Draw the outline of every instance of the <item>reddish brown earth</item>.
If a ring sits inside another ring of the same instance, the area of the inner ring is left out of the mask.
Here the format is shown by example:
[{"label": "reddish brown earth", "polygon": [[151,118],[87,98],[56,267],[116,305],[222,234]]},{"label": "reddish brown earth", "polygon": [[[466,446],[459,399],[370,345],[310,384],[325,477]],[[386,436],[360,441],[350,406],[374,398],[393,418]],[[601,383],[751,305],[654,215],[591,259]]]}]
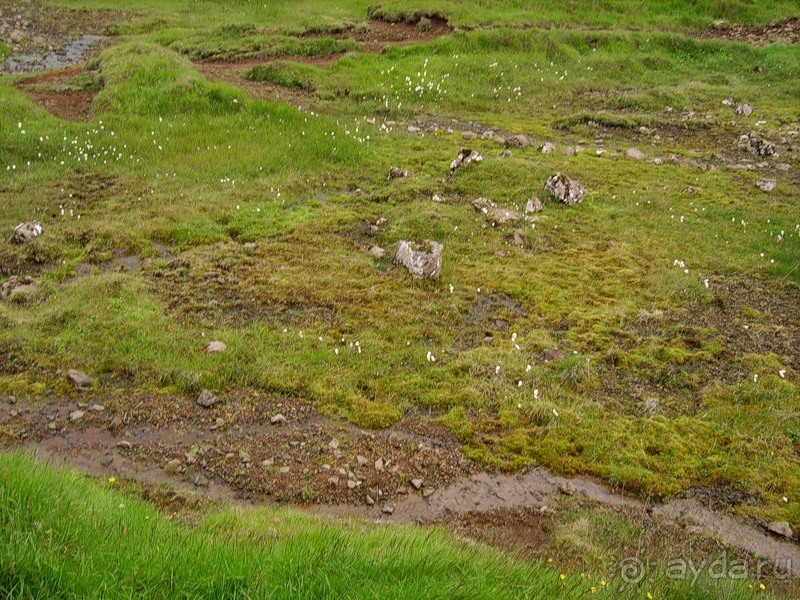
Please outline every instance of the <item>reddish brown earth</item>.
[{"label": "reddish brown earth", "polygon": [[62,119],[74,121],[84,121],[88,119],[96,92],[84,90],[59,89],[59,84],[65,85],[74,77],[82,72],[82,68],[74,66],[53,71],[20,80],[17,87],[24,91],[35,103],[54,115]]}]

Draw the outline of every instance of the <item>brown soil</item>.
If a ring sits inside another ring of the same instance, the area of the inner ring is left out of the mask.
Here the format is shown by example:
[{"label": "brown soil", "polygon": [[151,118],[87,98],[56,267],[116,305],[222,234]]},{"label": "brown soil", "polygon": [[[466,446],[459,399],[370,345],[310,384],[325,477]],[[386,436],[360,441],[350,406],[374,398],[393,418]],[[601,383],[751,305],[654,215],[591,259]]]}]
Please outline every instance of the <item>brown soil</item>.
[{"label": "brown soil", "polygon": [[800,40],[800,18],[792,17],[787,19],[770,24],[749,26],[745,25],[733,25],[722,23],[702,32],[698,37],[743,42],[757,46],[764,46],[775,43],[786,44],[797,44]]},{"label": "brown soil", "polygon": [[[256,82],[245,79],[245,74],[255,66],[264,64],[264,60],[258,59],[250,59],[251,60],[237,62],[223,61],[216,62],[200,61],[194,63],[195,68],[209,81],[220,82],[241,88],[251,97],[258,100],[283,102],[296,106],[307,106],[313,96],[308,92],[298,89],[291,89],[266,82]],[[317,59],[317,66],[328,66],[341,55],[333,55]]]},{"label": "brown soil", "polygon": [[64,120],[77,121],[84,121],[88,119],[96,92],[83,90],[58,89],[59,84],[65,84],[83,71],[80,67],[68,67],[20,80],[17,86],[30,97],[32,101],[54,115]]}]

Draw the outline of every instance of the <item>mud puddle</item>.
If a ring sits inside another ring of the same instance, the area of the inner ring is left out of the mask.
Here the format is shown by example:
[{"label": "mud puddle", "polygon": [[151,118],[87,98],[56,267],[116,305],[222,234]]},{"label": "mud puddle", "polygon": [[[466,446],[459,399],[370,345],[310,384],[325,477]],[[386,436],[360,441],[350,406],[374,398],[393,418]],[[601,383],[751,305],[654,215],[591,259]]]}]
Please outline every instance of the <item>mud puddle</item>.
[{"label": "mud puddle", "polygon": [[48,52],[31,51],[30,53],[12,55],[0,63],[0,74],[14,74],[27,73],[49,69],[63,68],[80,61],[87,57],[94,46],[106,38],[101,35],[85,34],[66,44],[63,48]]}]

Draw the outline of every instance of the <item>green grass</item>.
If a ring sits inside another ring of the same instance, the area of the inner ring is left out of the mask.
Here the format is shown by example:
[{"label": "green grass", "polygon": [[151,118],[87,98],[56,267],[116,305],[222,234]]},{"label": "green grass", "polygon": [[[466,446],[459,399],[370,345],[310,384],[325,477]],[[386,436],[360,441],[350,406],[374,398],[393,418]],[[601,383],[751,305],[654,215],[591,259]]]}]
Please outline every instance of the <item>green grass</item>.
[{"label": "green grass", "polygon": [[[619,579],[566,575],[514,559],[485,547],[457,540],[439,529],[400,528],[347,521],[334,522],[279,508],[208,510],[192,528],[155,511],[151,506],[114,488],[120,484],[96,482],[72,473],[57,471],[21,455],[0,452],[0,594],[9,598],[168,598],[587,598],[593,587],[612,597],[645,598],[648,592],[656,598],[718,598],[703,579],[693,585],[653,578],[641,586],[628,586]],[[743,581],[714,586],[732,599],[756,597]]]},{"label": "green grass", "polygon": [[[46,233],[29,246],[0,245],[0,277],[31,273],[43,283],[32,299],[0,303],[0,358],[26,368],[0,366],[0,391],[47,402],[69,392],[59,372],[81,368],[109,387],[120,381],[140,392],[254,389],[313,400],[322,411],[367,427],[388,427],[410,411],[429,414],[457,434],[468,457],[506,470],[539,463],[560,472],[593,474],[641,496],[670,497],[693,486],[722,484],[761,492],[763,505],[738,507],[742,514],[800,524],[800,476],[796,427],[800,408],[797,374],[774,347],[748,341],[748,331],[777,335],[779,318],[791,323],[800,280],[797,159],[783,156],[792,166],[769,196],[755,189],[756,173],[723,165],[714,171],[681,166],[668,158],[710,160],[713,151],[744,160],[736,147],[737,136],[765,120],[764,135],[779,141],[796,117],[800,60],[796,47],[778,44],[757,48],[740,43],[694,39],[695,29],[719,17],[742,23],[767,22],[797,13],[790,2],[482,2],[435,2],[435,8],[461,27],[436,41],[369,54],[353,41],[289,35],[293,30],[333,35],[358,28],[371,2],[137,2],[137,17],[119,26],[121,37],[86,67],[80,84],[100,87],[88,123],[63,122],[32,103],[8,76],[0,79],[0,225],[4,238],[18,222],[36,217]],[[479,195],[519,210],[556,170],[576,176],[590,195],[574,209],[548,203],[536,222],[520,224],[526,248],[512,247],[513,226],[494,227],[470,205]],[[253,100],[237,87],[204,80],[190,58],[267,57],[249,76],[305,93],[303,108]],[[486,160],[449,178],[446,169],[464,141],[446,130],[454,118],[530,135],[534,146],[500,159],[501,148],[489,141],[470,142]],[[367,251],[373,243],[391,250],[399,239],[436,239],[446,246],[441,282],[414,281],[388,259],[375,260]],[[384,118],[438,121],[441,131],[421,136],[379,129]],[[327,69],[291,62],[291,56],[315,56],[347,52]],[[755,104],[753,116],[738,119],[721,101],[729,96]],[[609,158],[633,146],[666,164]],[[137,271],[115,270],[115,259],[131,255],[150,260]],[[380,10],[406,15],[429,6],[404,0]],[[201,351],[209,338],[225,340],[229,351],[213,356]],[[389,182],[385,176],[392,164],[408,168],[415,176]],[[63,5],[124,9],[124,2],[85,1]],[[542,351],[558,346],[567,356],[544,364]],[[534,149],[545,140],[555,141],[560,151],[544,155]],[[517,26],[544,20],[562,25],[549,30]],[[717,295],[735,308],[718,319]],[[82,263],[97,267],[89,277],[73,278]],[[593,142],[602,135],[607,155],[595,157]],[[569,157],[560,149],[580,144],[590,149]],[[369,226],[382,217],[389,221],[373,236]],[[638,133],[641,126],[655,128],[660,140]],[[160,246],[167,246],[175,261],[160,257]]]}]

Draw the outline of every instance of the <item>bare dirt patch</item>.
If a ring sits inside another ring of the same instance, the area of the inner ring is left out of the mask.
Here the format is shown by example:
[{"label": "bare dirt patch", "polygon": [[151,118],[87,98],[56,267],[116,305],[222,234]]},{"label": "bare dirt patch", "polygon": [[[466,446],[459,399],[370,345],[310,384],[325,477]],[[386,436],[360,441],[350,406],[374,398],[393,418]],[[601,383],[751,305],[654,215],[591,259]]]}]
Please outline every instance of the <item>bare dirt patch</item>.
[{"label": "bare dirt patch", "polygon": [[78,67],[70,67],[48,72],[44,74],[20,80],[17,87],[25,92],[35,103],[57,117],[65,120],[76,121],[84,121],[88,119],[96,91],[69,89],[64,87],[76,76],[83,71]]},{"label": "bare dirt patch", "polygon": [[[195,68],[209,81],[225,83],[241,88],[251,97],[258,100],[283,102],[296,106],[306,105],[314,96],[308,92],[298,89],[291,89],[266,82],[258,82],[249,80],[245,78],[246,73],[255,66],[265,64],[262,59],[251,59],[246,61],[199,61],[194,63]],[[320,66],[328,66],[341,55],[333,55],[317,59]]]},{"label": "bare dirt patch", "polygon": [[797,44],[800,40],[800,18],[792,17],[772,24],[750,26],[746,25],[730,24],[722,22],[700,33],[699,37],[743,42],[757,46],[764,46],[777,43],[784,44]]}]

